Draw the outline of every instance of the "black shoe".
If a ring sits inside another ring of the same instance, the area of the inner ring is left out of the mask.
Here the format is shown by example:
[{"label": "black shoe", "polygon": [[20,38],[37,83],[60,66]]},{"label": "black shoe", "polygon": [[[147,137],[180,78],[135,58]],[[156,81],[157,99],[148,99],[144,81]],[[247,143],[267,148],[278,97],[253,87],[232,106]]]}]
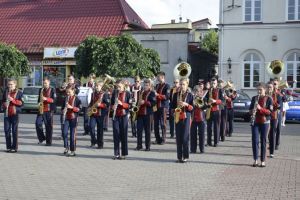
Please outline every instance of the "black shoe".
[{"label": "black shoe", "polygon": [[85,135],[83,136],[88,135],[90,134],[87,132],[85,132],[81,135]]},{"label": "black shoe", "polygon": [[150,148],[146,148],[145,151],[150,151]]},{"label": "black shoe", "polygon": [[205,153],[205,151],[200,151],[200,155],[201,154]]},{"label": "black shoe", "polygon": [[47,143],[46,142],[45,146],[51,146],[53,144]]},{"label": "black shoe", "polygon": [[8,149],[4,152],[9,153],[11,152],[11,149]]},{"label": "black shoe", "polygon": [[138,151],[139,151],[143,148],[140,147],[137,147],[133,150]]},{"label": "black shoe", "polygon": [[152,143],[152,144],[157,145],[157,144],[161,144],[161,142],[155,141],[153,142]]},{"label": "black shoe", "polygon": [[103,128],[103,131],[108,131],[108,129],[107,128]]},{"label": "black shoe", "polygon": [[214,144],[214,147],[217,147],[218,145],[219,144]]},{"label": "black shoe", "polygon": [[176,163],[183,163],[182,159],[178,159],[177,161],[176,159]]},{"label": "black shoe", "polygon": [[91,148],[95,146],[95,144],[91,144],[90,146]]},{"label": "black shoe", "polygon": [[170,138],[174,138],[174,135],[171,135]]},{"label": "black shoe", "polygon": [[98,144],[97,149],[103,149],[103,145],[99,145]]},{"label": "black shoe", "polygon": [[191,154],[195,154],[197,152],[195,151],[190,151]]},{"label": "black shoe", "polygon": [[209,143],[204,146],[213,146],[211,145],[213,144]]}]

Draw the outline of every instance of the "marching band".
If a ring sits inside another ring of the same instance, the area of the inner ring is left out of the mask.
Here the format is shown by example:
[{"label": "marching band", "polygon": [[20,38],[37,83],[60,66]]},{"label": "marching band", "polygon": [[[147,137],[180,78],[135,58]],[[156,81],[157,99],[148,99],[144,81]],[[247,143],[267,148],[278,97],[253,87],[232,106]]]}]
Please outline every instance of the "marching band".
[{"label": "marching band", "polygon": [[[113,159],[125,159],[128,154],[128,123],[131,123],[133,137],[137,137],[137,144],[135,151],[143,150],[143,131],[145,135],[145,151],[150,151],[152,124],[154,128],[155,144],[162,144],[166,143],[167,126],[166,121],[169,113],[170,138],[176,137],[177,153],[177,162],[184,163],[188,161],[190,153],[196,153],[198,143],[200,153],[205,153],[205,132],[207,132],[206,145],[217,147],[220,141],[225,141],[226,136],[231,137],[233,133],[233,118],[234,114],[233,102],[238,95],[231,81],[225,82],[213,76],[209,81],[200,80],[191,92],[189,88],[189,72],[186,66],[179,66],[180,73],[174,80],[174,84],[171,89],[169,84],[165,82],[165,72],[159,72],[156,78],[158,83],[154,86],[151,79],[141,80],[139,76],[134,78],[135,83],[130,88],[129,81],[117,80],[107,75],[103,81],[96,81],[96,74],[90,74],[88,82],[83,86],[92,88],[92,95],[87,107],[82,108],[82,102],[77,96],[81,87],[75,83],[74,75],[68,76],[68,83],[64,83],[60,89],[66,95],[61,111],[61,128],[63,141],[65,149],[63,153],[68,156],[75,156],[78,115],[80,110],[84,110],[84,135],[90,134],[92,147],[96,146],[100,149],[104,147],[103,133],[107,128],[107,120],[109,116],[112,120],[114,151]],[[278,150],[280,142],[281,122],[284,104],[287,100],[285,88],[289,87],[276,78],[267,84],[259,83],[257,87],[257,95],[252,97],[249,113],[251,117],[252,148],[254,161],[253,167],[258,166],[259,149],[260,145],[260,167],[266,167],[267,137],[269,142],[270,157],[274,158],[275,150]],[[22,104],[22,92],[17,89],[16,80],[10,79],[7,83],[7,88],[3,95],[2,107],[4,108],[4,128],[7,152],[18,152],[18,132],[19,114]],[[46,76],[43,81],[43,86],[39,91],[39,109],[35,123],[38,142],[42,144],[45,140],[46,146],[51,146],[53,130],[53,113],[56,108],[56,93],[54,88],[50,87],[50,81]],[[43,123],[45,127],[45,135],[43,128]]]}]

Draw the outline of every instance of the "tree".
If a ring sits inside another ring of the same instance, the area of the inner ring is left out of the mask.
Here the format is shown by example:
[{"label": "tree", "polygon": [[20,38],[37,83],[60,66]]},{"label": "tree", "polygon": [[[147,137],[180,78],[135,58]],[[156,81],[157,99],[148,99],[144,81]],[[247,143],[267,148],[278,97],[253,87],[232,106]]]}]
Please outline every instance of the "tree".
[{"label": "tree", "polygon": [[215,30],[211,29],[204,37],[200,42],[200,47],[205,50],[215,55],[218,55],[218,34]]},{"label": "tree", "polygon": [[0,43],[0,76],[5,78],[9,78],[12,77],[17,78],[21,76],[28,75],[31,71],[27,57],[13,45],[9,45],[2,43]]},{"label": "tree", "polygon": [[130,35],[126,34],[123,34],[119,36],[115,36],[104,38],[98,38],[94,36],[87,37],[79,46],[75,54],[77,65],[77,69],[75,72],[80,76],[88,76],[88,74],[93,72],[98,76],[106,73],[112,76],[117,77],[133,77],[137,75],[144,77],[153,77],[157,72],[160,68],[160,61],[158,53],[152,49],[145,48],[140,44]]}]

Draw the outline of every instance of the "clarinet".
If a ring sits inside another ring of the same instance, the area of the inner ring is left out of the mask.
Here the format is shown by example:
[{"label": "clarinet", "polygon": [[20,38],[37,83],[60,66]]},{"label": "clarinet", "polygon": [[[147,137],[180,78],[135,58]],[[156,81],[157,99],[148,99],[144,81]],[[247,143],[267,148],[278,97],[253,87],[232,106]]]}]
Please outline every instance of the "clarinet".
[{"label": "clarinet", "polygon": [[6,104],[5,117],[8,117],[8,113],[10,101],[8,98],[9,96],[9,90],[7,90],[6,94],[7,92],[6,97]]},{"label": "clarinet", "polygon": [[256,98],[253,109],[253,112],[251,116],[250,125],[253,126],[254,126],[256,116],[258,103],[260,96],[259,94]]},{"label": "clarinet", "polygon": [[115,96],[116,94],[115,98],[114,107],[112,119],[115,120],[116,113],[118,104],[118,102],[119,90],[116,90],[116,92]]},{"label": "clarinet", "polygon": [[68,107],[67,109],[67,107],[69,100],[69,96],[66,98],[65,107],[63,111],[62,122],[62,124],[64,124],[66,117]]}]

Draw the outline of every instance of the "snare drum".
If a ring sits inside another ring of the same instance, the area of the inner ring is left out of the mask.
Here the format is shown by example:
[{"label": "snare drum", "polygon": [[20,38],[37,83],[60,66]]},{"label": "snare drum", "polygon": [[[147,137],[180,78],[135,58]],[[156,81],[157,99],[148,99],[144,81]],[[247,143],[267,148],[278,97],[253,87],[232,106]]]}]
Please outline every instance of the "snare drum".
[{"label": "snare drum", "polygon": [[88,107],[89,103],[90,104],[93,91],[92,88],[88,87],[79,87],[79,91],[78,95],[77,95],[81,102],[82,107]]}]

